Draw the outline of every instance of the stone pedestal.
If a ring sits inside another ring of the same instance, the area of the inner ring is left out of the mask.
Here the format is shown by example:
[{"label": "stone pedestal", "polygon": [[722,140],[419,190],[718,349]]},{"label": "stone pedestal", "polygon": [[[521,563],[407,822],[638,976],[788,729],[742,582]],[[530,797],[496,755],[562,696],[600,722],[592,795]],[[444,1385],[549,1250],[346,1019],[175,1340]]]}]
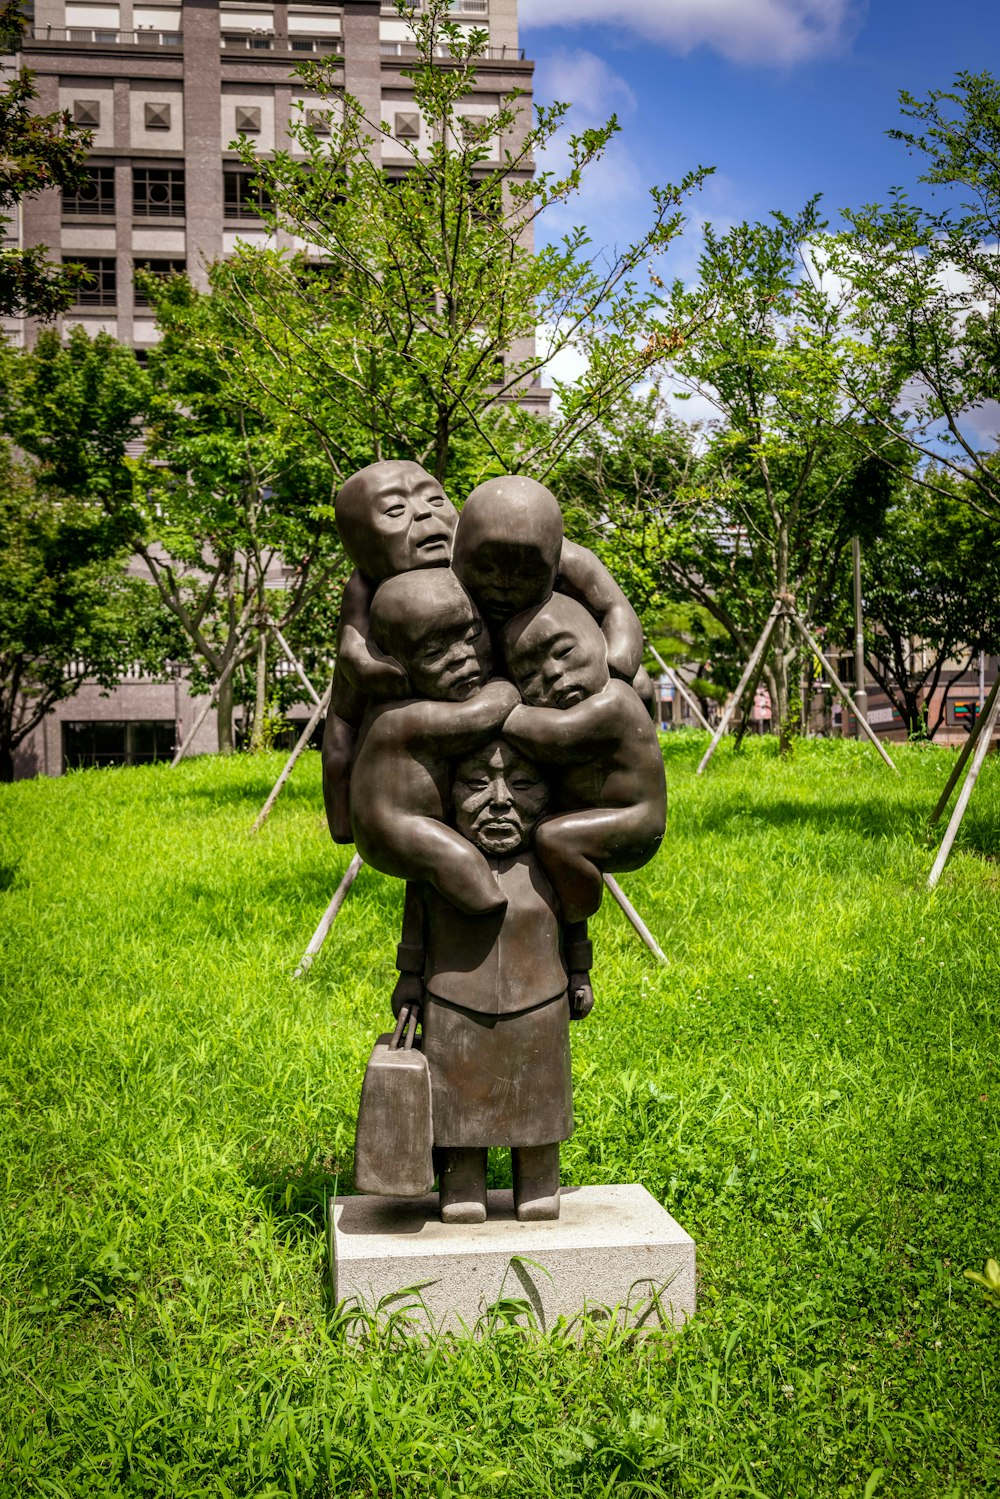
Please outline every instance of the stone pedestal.
[{"label": "stone pedestal", "polygon": [[480,1226],[441,1224],[436,1195],[413,1200],[368,1196],[343,1197],[330,1201],[328,1230],[332,1273],[337,1301],[359,1305],[383,1318],[393,1315],[414,1331],[484,1332],[496,1303],[523,1302],[518,1321],[533,1320],[541,1332],[551,1330],[559,1317],[570,1321],[585,1312],[606,1316],[611,1310],[624,1324],[649,1329],[683,1322],[695,1310],[695,1243],[641,1185],[562,1188],[560,1220],[552,1223],[518,1223],[510,1191],[490,1192],[488,1220]]}]

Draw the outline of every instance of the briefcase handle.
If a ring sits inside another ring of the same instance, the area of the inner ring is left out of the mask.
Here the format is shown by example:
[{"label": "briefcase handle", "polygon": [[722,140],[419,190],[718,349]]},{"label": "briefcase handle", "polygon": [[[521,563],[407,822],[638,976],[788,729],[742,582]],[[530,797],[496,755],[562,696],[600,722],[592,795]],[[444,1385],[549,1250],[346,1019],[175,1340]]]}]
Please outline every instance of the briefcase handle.
[{"label": "briefcase handle", "polygon": [[[389,1045],[389,1050],[412,1050],[415,1044],[417,1028],[421,1013],[421,1007],[417,1005],[404,1005],[400,1011],[396,1026]],[[404,1030],[406,1035],[404,1040]]]}]

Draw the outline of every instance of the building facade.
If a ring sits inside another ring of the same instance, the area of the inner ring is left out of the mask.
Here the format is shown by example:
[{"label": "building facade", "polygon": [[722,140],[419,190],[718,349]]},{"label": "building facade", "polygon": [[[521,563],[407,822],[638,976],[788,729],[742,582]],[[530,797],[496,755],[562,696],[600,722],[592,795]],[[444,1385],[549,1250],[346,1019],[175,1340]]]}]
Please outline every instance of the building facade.
[{"label": "building facade", "polygon": [[[423,128],[403,71],[415,56],[409,27],[386,0],[345,0],[341,3],[239,3],[235,0],[112,0],[108,3],[35,0],[20,62],[34,72],[40,113],[63,109],[93,133],[86,183],[71,193],[46,192],[23,203],[13,232],[22,246],[45,245],[51,259],[85,263],[92,275],[76,306],[59,320],[63,327],[79,323],[92,334],[103,330],[142,351],[157,339],[152,310],[134,282],[137,268],[163,273],[183,269],[198,288],[206,289],[208,266],[234,251],[237,239],[291,249],[294,242],[280,231],[270,240],[251,176],[231,146],[239,134],[251,137],[262,155],[296,147],[288,126],[322,101],[308,93],[293,71],[302,60],[331,59],[346,91],[361,102],[370,121],[387,121],[392,133],[372,148],[384,169],[403,171]],[[159,758],[198,712],[183,681],[127,680],[110,696],[88,686],[54,711],[18,754],[17,774],[56,774],[72,764]],[[503,96],[519,88],[529,118],[532,67],[518,45],[517,0],[450,0],[451,17],[460,27],[488,29],[489,42],[466,113],[477,120],[496,112]],[[31,319],[7,320],[4,335],[13,343],[31,345],[39,329]],[[194,749],[212,749],[216,732],[209,718]],[[546,394],[539,385],[524,393],[526,402],[545,410]]]}]

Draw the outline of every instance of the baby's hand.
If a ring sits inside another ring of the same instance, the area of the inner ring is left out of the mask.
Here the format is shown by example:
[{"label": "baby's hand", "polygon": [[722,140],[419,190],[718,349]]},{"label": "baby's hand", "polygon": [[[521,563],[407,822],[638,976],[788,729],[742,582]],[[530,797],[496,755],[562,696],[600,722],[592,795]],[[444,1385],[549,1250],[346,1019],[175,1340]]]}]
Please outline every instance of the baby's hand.
[{"label": "baby's hand", "polygon": [[494,678],[481,689],[480,699],[486,699],[491,707],[495,706],[498,726],[504,722],[510,713],[521,701],[519,692],[513,683],[501,678]]}]

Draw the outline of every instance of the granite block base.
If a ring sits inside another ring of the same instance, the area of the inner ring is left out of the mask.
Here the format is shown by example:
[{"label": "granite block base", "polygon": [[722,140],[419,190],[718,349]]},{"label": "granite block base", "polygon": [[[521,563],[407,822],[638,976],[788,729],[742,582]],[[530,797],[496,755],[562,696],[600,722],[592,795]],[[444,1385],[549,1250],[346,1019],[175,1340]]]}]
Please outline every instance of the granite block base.
[{"label": "granite block base", "polygon": [[582,1314],[604,1318],[612,1315],[626,1325],[647,1329],[682,1324],[695,1310],[695,1242],[641,1185],[562,1187],[560,1218],[555,1222],[519,1223],[510,1191],[490,1191],[487,1221],[481,1225],[445,1225],[439,1221],[437,1195],[410,1200],[375,1196],[338,1197],[329,1203],[330,1264],[336,1299],[417,1333],[433,1330],[483,1334],[500,1315],[533,1324],[544,1333],[561,1321],[576,1323]]}]

